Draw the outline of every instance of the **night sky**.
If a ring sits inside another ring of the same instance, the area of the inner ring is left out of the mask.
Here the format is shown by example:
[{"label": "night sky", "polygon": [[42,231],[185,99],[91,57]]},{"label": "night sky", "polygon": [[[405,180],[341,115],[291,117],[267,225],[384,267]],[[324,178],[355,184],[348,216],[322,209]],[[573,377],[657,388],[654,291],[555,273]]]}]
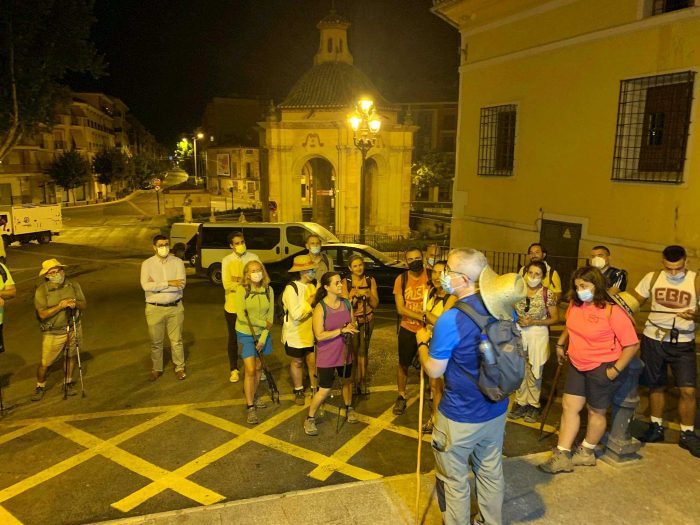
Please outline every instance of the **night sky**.
[{"label": "night sky", "polygon": [[[281,101],[298,78],[312,66],[320,37],[315,24],[330,12],[331,0],[96,0],[93,40],[108,63],[108,75],[96,81],[81,76],[67,79],[73,89],[101,91],[121,98],[140,121],[165,145],[173,141],[180,132],[194,129],[200,122],[205,105],[212,97],[235,95],[273,97],[276,103]],[[356,65],[370,77],[384,96],[392,102],[457,100],[459,34],[456,30],[430,12],[432,0],[335,0],[336,11],[350,21],[349,44]]]}]

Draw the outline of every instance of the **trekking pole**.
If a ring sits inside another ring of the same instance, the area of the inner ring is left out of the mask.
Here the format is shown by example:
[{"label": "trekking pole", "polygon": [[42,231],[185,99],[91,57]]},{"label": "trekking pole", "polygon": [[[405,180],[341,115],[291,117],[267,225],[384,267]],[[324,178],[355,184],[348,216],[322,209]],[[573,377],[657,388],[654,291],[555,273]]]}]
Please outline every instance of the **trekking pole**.
[{"label": "trekking pole", "polygon": [[415,523],[418,525],[420,521],[419,504],[420,500],[421,472],[421,456],[423,436],[422,429],[424,394],[424,385],[425,381],[423,368],[421,366],[420,374],[419,413],[417,434],[418,438],[417,456],[416,479],[415,517]]},{"label": "trekking pole", "polygon": [[538,441],[541,440],[544,426],[550,410],[556,391],[560,375],[562,368],[562,364],[558,363],[554,378],[553,384],[543,413],[539,428],[539,432]]},{"label": "trekking pole", "polygon": [[[369,333],[370,335],[369,323],[367,317],[367,300],[366,296],[362,296],[363,306],[363,310],[364,318],[365,322],[363,327],[364,333],[364,366],[362,382],[363,382],[363,395],[369,395],[367,384],[367,375],[369,366]],[[359,365],[359,358],[358,363]]]},{"label": "trekking pole", "polygon": [[[343,392],[344,387],[343,382],[345,379],[349,349],[350,341],[350,334],[347,333],[342,335],[345,345],[344,360],[343,371],[341,379],[341,393],[340,397],[341,403],[344,403]],[[336,430],[337,435],[339,431],[341,407],[339,406],[337,415]],[[346,409],[346,418],[347,416],[347,407]],[[352,389],[351,391],[351,397],[352,395]]]},{"label": "trekking pole", "polygon": [[253,340],[256,353],[261,363],[261,368],[267,379],[267,383],[272,402],[280,405],[279,394],[276,383],[272,375],[266,367],[262,351],[257,348],[258,341],[255,335],[254,329],[247,310],[246,308],[244,312]]},{"label": "trekking pole", "polygon": [[81,397],[85,399],[86,395],[84,388],[83,374],[82,370],[82,366],[79,347],[80,345],[80,341],[78,337],[77,327],[75,314],[75,310],[71,308],[71,317],[73,325],[73,330],[76,346],[76,354],[79,373],[80,382],[81,386]]},{"label": "trekking pole", "polygon": [[66,325],[66,340],[64,344],[64,372],[63,395],[63,400],[67,400],[67,384],[69,364],[70,355],[70,322],[68,321]]}]

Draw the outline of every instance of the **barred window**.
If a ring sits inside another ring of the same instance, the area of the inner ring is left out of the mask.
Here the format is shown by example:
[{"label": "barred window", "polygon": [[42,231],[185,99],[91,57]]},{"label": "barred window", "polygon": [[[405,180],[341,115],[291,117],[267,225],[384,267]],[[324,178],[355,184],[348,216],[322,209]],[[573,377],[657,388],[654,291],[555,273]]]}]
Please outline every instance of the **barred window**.
[{"label": "barred window", "polygon": [[653,0],[652,11],[652,15],[657,15],[682,9],[694,6],[695,3],[694,0]]},{"label": "barred window", "polygon": [[669,183],[682,183],[693,91],[694,71],[684,72],[622,81],[620,88],[615,149],[613,161],[612,180]]},{"label": "barred window", "polygon": [[505,176],[513,175],[515,141],[516,105],[510,104],[485,108],[481,108],[480,121],[478,175]]}]

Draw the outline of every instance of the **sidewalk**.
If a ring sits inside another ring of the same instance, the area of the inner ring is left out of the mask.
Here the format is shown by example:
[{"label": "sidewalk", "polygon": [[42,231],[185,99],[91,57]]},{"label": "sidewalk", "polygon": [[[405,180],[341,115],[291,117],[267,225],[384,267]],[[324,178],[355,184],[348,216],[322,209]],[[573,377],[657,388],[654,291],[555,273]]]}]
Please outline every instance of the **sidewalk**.
[{"label": "sidewalk", "polygon": [[[641,451],[643,459],[622,467],[614,467],[599,460],[597,467],[580,467],[573,473],[553,476],[540,472],[535,466],[543,461],[549,453],[505,459],[504,467],[507,486],[504,507],[504,524],[569,524],[573,523],[655,525],[700,523],[700,500],[697,496],[700,477],[700,461],[673,443],[646,445]],[[414,475],[404,475],[371,481],[352,483],[164,513],[113,521],[108,523],[139,525],[184,524],[190,525],[219,524],[252,525],[262,522],[272,525],[295,525],[301,523],[334,524],[415,524],[414,506],[416,485]],[[434,492],[434,473],[421,476],[421,524],[438,525],[442,522]]]}]

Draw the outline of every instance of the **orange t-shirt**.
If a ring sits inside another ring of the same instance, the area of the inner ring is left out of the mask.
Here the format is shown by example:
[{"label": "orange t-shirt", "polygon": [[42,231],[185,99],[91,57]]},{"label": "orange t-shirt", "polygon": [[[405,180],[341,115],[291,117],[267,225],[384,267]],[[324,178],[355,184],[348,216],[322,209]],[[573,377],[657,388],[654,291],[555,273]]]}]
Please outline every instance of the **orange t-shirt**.
[{"label": "orange t-shirt", "polygon": [[[429,281],[427,271],[423,270],[419,277],[412,276],[411,272],[407,272],[407,277],[406,284],[403,295],[405,307],[411,311],[421,313],[423,309],[423,296],[429,289]],[[418,331],[423,325],[421,321],[412,319],[405,316],[401,316],[400,326],[414,333]],[[400,275],[396,278],[393,291],[394,295],[400,295],[402,291],[402,276]]]},{"label": "orange t-shirt", "polygon": [[569,335],[568,355],[571,362],[578,371],[590,371],[604,363],[616,361],[619,357],[623,348],[635,344],[639,341],[633,323],[624,311],[618,305],[609,305],[603,308],[585,303],[581,306],[572,305],[567,312],[566,325]]}]

